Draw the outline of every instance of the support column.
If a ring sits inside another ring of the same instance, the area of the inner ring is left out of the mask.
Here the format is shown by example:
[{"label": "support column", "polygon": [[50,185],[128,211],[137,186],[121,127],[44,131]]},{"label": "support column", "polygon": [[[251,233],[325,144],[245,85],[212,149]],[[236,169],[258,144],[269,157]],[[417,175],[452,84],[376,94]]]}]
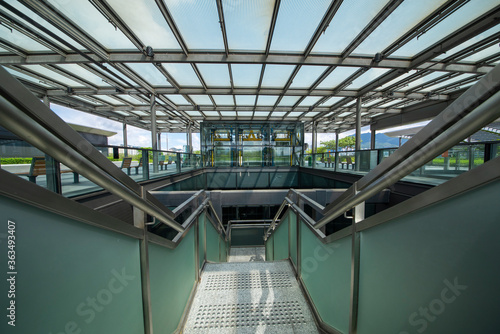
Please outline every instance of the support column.
[{"label": "support column", "polygon": [[[128,147],[127,128],[127,122],[128,121],[124,120],[123,125],[123,146],[126,147]],[[124,152],[124,156],[127,157],[128,157],[128,150],[129,149],[125,148]]]},{"label": "support column", "polygon": [[[145,334],[149,334],[153,333],[151,303],[151,292],[150,285],[149,264],[148,240],[147,223],[147,215],[141,210],[133,206],[133,214],[134,226],[142,230],[143,232],[143,237],[139,240],[140,246],[140,259],[141,281],[144,325]],[[146,192],[142,186],[141,189],[141,197],[146,198]]]},{"label": "support column", "polygon": [[[62,192],[61,179],[60,166],[59,162],[50,156],[46,154],[45,157],[45,163],[46,185],[47,189],[59,194],[63,193]],[[48,96],[43,96],[43,102],[50,110],[50,101]]]},{"label": "support column", "polygon": [[158,131],[157,137],[158,137],[157,142],[157,146],[158,148],[156,149],[161,150],[161,131]]},{"label": "support column", "polygon": [[338,168],[337,167],[339,163],[340,158],[339,155],[339,132],[337,129],[335,132],[335,155],[334,159],[335,169],[333,170],[337,171]]},{"label": "support column", "polygon": [[358,96],[356,104],[356,131],[355,140],[356,138],[355,147],[356,152],[355,155],[355,170],[359,171],[360,169],[361,157],[361,153],[359,152],[361,149],[361,108],[362,98]]},{"label": "support column", "polygon": [[186,152],[187,153],[192,153],[192,124],[190,121],[187,128],[187,144],[188,148]]},{"label": "support column", "polygon": [[[152,146],[152,150],[157,150],[157,135],[156,114],[156,99],[154,94],[152,94],[150,100],[150,104],[151,124]],[[157,152],[153,151],[153,172],[156,173],[158,172],[158,156]],[[144,168],[149,168],[149,164],[144,166],[142,167]]]},{"label": "support column", "polygon": [[312,124],[312,156],[311,167],[314,168],[316,167],[316,161],[317,143],[317,123],[315,120]]},{"label": "support column", "polygon": [[376,131],[375,129],[371,129],[371,135],[370,146],[371,150],[375,150],[376,148]]},{"label": "support column", "polygon": [[356,109],[356,129],[355,140],[356,138],[355,146],[355,150],[358,151],[361,149],[361,104],[362,100],[360,96],[357,98]]}]

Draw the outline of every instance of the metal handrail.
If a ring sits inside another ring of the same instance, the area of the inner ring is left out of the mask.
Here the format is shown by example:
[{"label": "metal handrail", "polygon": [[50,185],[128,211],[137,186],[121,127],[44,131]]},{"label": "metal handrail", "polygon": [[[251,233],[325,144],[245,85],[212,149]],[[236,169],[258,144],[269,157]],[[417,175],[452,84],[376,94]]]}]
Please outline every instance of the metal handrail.
[{"label": "metal handrail", "polygon": [[0,99],[0,114],[3,126],[13,133],[24,139],[34,146],[45,152],[57,160],[101,187],[122,198],[129,203],[148,214],[159,219],[162,222],[180,232],[184,231],[184,228],[176,222],[158,207],[147,201],[130,189],[113,178],[102,169],[85,158],[71,147],[58,138],[27,115],[2,96]]},{"label": "metal handrail", "polygon": [[[392,155],[361,179],[351,189],[356,186],[356,192],[348,191],[327,207],[323,218],[313,226],[317,229],[322,227],[328,223],[385,188],[393,184],[444,151],[448,149],[459,141],[475,132],[500,117],[500,110],[498,106],[500,102],[500,65],[497,65],[492,71],[468,90],[458,99],[444,110],[437,119],[430,123],[422,130],[422,134],[415,136]],[[471,106],[476,106],[479,102],[480,104],[471,110]],[[485,97],[489,98],[484,101]]]}]

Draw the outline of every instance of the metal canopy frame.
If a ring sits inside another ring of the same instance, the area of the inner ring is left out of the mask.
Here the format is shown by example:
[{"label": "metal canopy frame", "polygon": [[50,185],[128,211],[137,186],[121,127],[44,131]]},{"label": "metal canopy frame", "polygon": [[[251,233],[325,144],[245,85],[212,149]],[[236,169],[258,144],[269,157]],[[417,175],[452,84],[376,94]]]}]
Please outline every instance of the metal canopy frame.
[{"label": "metal canopy frame", "polygon": [[[250,50],[233,50],[229,41],[227,20],[230,13],[224,6],[225,1],[217,0],[214,5],[221,34],[212,38],[223,40],[224,50],[198,50],[190,48],[183,31],[167,2],[156,0],[149,6],[156,6],[179,47],[174,50],[154,50],[143,42],[126,18],[120,16],[106,0],[90,0],[98,12],[136,48],[127,50],[109,49],[100,43],[97,38],[66,16],[48,1],[20,0],[22,10],[16,9],[11,2],[0,2],[0,29],[15,31],[45,47],[46,51],[27,50],[9,40],[6,35],[0,37],[0,64],[7,68],[38,97],[47,97],[54,103],[145,129],[152,130],[149,101],[152,95],[156,96],[157,121],[163,121],[155,125],[159,132],[185,132],[189,123],[196,132],[202,120],[303,121],[308,132],[315,123],[317,132],[342,132],[355,128],[355,100],[362,98],[361,113],[363,127],[395,114],[403,114],[409,106],[413,110],[420,104],[439,103],[479,80],[500,61],[500,50],[472,63],[466,59],[498,44],[500,31],[478,39],[479,35],[496,26],[500,21],[500,4],[418,52],[413,58],[394,57],[396,51],[426,33],[432,32],[439,23],[447,20],[470,1],[464,0],[448,0],[377,54],[355,54],[357,47],[362,43],[403,4],[405,0],[387,0],[378,13],[339,54],[319,54],[314,52],[314,47],[339,13],[339,9],[351,0],[331,0],[303,52],[276,52],[272,50],[272,41],[277,39],[275,32],[283,5],[280,0],[274,0],[264,49],[260,51]],[[257,85],[240,87],[234,83],[232,66],[238,64],[261,64],[262,68]],[[230,82],[228,87],[211,86],[199,69],[199,64],[227,64]],[[295,67],[282,87],[266,87],[262,85],[267,65],[291,65]],[[189,64],[201,84],[196,87],[183,85],[161,64]],[[310,66],[324,66],[325,70],[308,87],[296,88],[291,86],[300,70]],[[155,85],[148,81],[147,75],[135,71],[126,63],[147,63],[153,65],[159,77],[165,78],[165,85]],[[346,67],[360,68],[336,86],[328,89],[317,87],[338,69]],[[371,68],[383,68],[389,70],[358,89],[349,88],[353,81],[361,77]],[[104,81],[101,86],[59,66],[61,64],[75,64]],[[72,86],[41,73],[30,65],[38,65],[76,83]],[[216,95],[232,95],[233,105],[217,105]],[[258,105],[259,96],[276,96],[274,105]],[[249,104],[238,103],[237,95],[255,96],[254,102]],[[208,96],[209,104],[196,104],[192,95]],[[468,41],[462,49],[444,58],[435,58]],[[167,95],[181,96],[188,102],[183,104],[174,103]],[[298,97],[293,105],[280,104],[285,96]],[[441,71],[441,76],[418,84],[429,75]],[[48,27],[33,19],[37,15],[53,27]],[[304,103],[309,96],[320,98],[313,104]],[[471,74],[456,81],[446,82],[462,74]],[[333,97],[341,97],[339,101],[327,103]],[[443,83],[439,88],[429,90],[438,83]],[[350,112],[351,116],[343,117],[338,116]],[[132,103],[128,97],[136,99],[138,103]],[[228,111],[234,112],[235,116],[228,116]],[[65,6],[79,6],[75,2]],[[405,89],[412,82],[414,87]]]}]

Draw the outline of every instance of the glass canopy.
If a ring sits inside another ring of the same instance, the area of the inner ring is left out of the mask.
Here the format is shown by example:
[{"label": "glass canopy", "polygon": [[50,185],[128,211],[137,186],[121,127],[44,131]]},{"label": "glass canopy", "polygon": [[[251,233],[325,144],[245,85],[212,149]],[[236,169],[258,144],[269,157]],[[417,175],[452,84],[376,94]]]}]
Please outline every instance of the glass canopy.
[{"label": "glass canopy", "polygon": [[453,100],[500,62],[500,2],[496,0],[447,1],[443,0],[343,0],[280,1],[276,0],[198,0],[194,1],[160,0],[123,1],[119,0],[28,1],[0,0],[0,64],[39,97],[45,97],[85,112],[123,121],[144,129],[151,129],[150,96],[156,95],[157,127],[160,131],[185,132],[189,123],[195,132],[203,120],[232,121],[237,120],[302,122],[307,132],[316,123],[319,132],[348,131],[354,127],[352,121],[333,119],[344,113],[355,114],[356,99],[363,98],[363,126],[422,106]]}]

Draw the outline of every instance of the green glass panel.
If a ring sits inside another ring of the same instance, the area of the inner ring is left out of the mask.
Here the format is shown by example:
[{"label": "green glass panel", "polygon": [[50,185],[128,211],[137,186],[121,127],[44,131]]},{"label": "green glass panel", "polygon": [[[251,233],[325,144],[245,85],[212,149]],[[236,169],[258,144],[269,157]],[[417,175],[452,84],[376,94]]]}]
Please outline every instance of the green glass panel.
[{"label": "green glass panel", "polygon": [[260,228],[251,228],[247,229],[231,229],[231,246],[263,246],[264,242],[263,237],[266,229]]},{"label": "green glass panel", "polygon": [[500,271],[495,256],[500,253],[499,235],[500,235],[498,195],[500,191],[500,182],[497,181],[410,214],[397,218],[392,221],[361,232],[361,248],[358,333],[494,333],[498,331],[498,310]]},{"label": "green glass panel", "polygon": [[279,225],[274,232],[274,260],[280,260],[289,258],[289,247],[288,243],[289,239],[289,228],[288,223],[289,219],[288,215],[284,214],[286,215],[282,220]]},{"label": "green glass panel", "polygon": [[193,226],[175,249],[170,249],[153,244],[149,244],[149,257],[151,300],[153,325],[154,333],[161,334],[169,334],[174,332],[178,326],[182,315],[187,304],[190,295],[195,283],[195,228]]},{"label": "green glass panel", "polygon": [[350,287],[351,263],[351,238],[349,237],[327,244],[323,244],[321,240],[308,228],[303,221],[300,225],[301,241],[301,277],[323,321],[343,333],[349,333]]},{"label": "green glass panel", "polygon": [[207,254],[207,261],[215,262],[219,262],[220,260],[219,249],[219,234],[211,222],[207,219],[205,220],[206,226],[206,232]]},{"label": "green glass panel", "polygon": [[290,238],[289,242],[290,246],[290,255],[292,260],[296,267],[297,265],[297,218],[296,214],[292,211],[290,211],[289,216],[289,231]]},{"label": "green glass panel", "polygon": [[266,247],[266,261],[274,261],[274,244],[273,235],[271,235],[267,240],[265,245]]},{"label": "green glass panel", "polygon": [[[0,298],[3,314],[0,329],[2,333],[143,333],[143,321],[139,245],[138,240],[113,232],[95,227],[4,197],[0,195],[0,218],[2,223],[0,229],[0,264],[4,271],[0,286],[3,292]],[[8,298],[9,285],[6,278],[7,268],[8,220],[15,222],[15,256],[16,266],[13,271],[17,272],[15,280],[15,297]],[[15,328],[7,324],[7,308],[11,300],[15,300]]]},{"label": "green glass panel", "polygon": [[199,255],[199,268],[201,269],[205,260],[205,241],[206,243],[205,236],[205,212],[198,217],[198,228],[199,240],[198,238],[199,246],[199,251],[198,249]]}]

